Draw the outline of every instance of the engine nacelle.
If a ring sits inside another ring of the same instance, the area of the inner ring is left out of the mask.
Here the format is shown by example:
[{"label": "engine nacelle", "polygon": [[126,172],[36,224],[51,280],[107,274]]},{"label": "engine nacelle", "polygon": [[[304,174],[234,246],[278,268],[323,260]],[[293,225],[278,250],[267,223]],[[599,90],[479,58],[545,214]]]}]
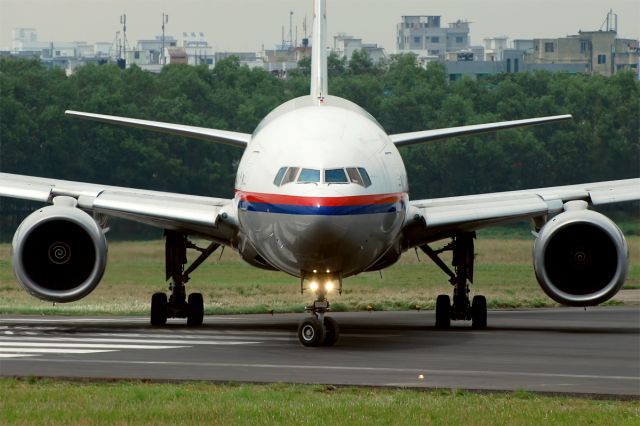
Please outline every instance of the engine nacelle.
[{"label": "engine nacelle", "polygon": [[59,302],[69,302],[81,299],[87,295],[97,286],[103,275],[107,260],[107,243],[103,232],[91,216],[76,207],[76,200],[69,197],[56,197],[53,205],[38,210],[27,217],[19,226],[14,236],[12,245],[13,271],[19,283],[32,295],[43,300]]},{"label": "engine nacelle", "polygon": [[620,290],[626,278],[628,267],[628,247],[624,236],[616,224],[604,215],[586,209],[586,202],[571,202],[564,206],[566,211],[551,219],[542,229],[535,242],[533,255],[535,272],[538,282],[547,295],[557,302],[572,306],[590,306],[599,304],[608,300]]}]

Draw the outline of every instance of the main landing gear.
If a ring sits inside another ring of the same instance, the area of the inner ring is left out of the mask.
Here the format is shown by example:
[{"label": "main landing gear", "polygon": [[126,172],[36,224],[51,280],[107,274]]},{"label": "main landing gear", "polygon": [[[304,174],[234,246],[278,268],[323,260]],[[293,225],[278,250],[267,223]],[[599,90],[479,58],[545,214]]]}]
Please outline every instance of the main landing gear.
[{"label": "main landing gear", "polygon": [[[186,235],[173,231],[166,230],[165,235],[165,252],[166,280],[172,279],[169,286],[171,293],[168,299],[166,294],[161,292],[153,294],[151,301],[151,325],[158,326],[165,325],[168,318],[186,318],[188,326],[200,326],[203,321],[204,311],[203,296],[199,293],[190,293],[187,298],[185,285],[190,279],[189,275],[221,245],[213,242],[205,249],[199,248],[188,240]],[[194,249],[200,252],[199,256],[185,271],[184,266],[187,262],[187,249]]]},{"label": "main landing gear", "polygon": [[325,315],[329,310],[330,304],[326,298],[327,293],[330,289],[328,287],[332,286],[331,281],[324,283],[319,283],[314,281],[312,284],[312,290],[314,286],[317,298],[312,305],[305,308],[305,311],[310,312],[311,316],[306,318],[300,322],[297,333],[300,342],[305,346],[313,347],[318,346],[331,346],[335,344],[339,336],[339,328],[337,322],[332,318]]},{"label": "main landing gear", "polygon": [[[485,329],[487,324],[487,306],[485,297],[480,295],[474,296],[471,302],[469,298],[469,284],[473,284],[474,252],[474,246],[475,232],[465,232],[454,236],[450,244],[437,251],[432,250],[428,245],[420,246],[421,250],[431,258],[450,278],[450,282],[453,286],[453,304],[448,295],[439,295],[436,300],[436,318],[435,327],[440,328],[449,328],[452,320],[471,320],[473,329]],[[454,268],[454,272],[437,256],[444,251],[453,251],[452,265]]]}]

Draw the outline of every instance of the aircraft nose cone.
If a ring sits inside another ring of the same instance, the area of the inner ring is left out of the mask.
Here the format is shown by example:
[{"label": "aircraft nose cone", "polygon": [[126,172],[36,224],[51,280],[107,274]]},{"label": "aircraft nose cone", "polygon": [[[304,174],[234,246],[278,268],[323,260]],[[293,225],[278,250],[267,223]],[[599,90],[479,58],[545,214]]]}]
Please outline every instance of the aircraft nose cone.
[{"label": "aircraft nose cone", "polygon": [[321,266],[336,269],[342,265],[346,257],[355,250],[359,243],[349,231],[357,224],[357,216],[344,215],[342,210],[344,206],[344,195],[332,189],[323,188],[310,190],[305,196],[310,200],[308,214],[295,217],[295,224],[288,225],[295,227],[297,237],[293,245],[293,250],[297,255],[301,264],[306,264],[308,268],[314,269]]},{"label": "aircraft nose cone", "polygon": [[321,250],[328,249],[347,242],[348,233],[350,224],[342,220],[332,220],[331,216],[313,216],[308,220],[304,230],[301,235],[302,241],[318,248]]},{"label": "aircraft nose cone", "polygon": [[344,205],[344,195],[335,190],[323,188],[309,191],[305,196],[309,201],[309,208],[308,215],[302,215],[297,218],[299,229],[298,228],[301,243],[306,247],[314,247],[318,251],[329,250],[342,242],[348,234],[348,225],[345,221],[340,219],[341,214],[341,210]]}]

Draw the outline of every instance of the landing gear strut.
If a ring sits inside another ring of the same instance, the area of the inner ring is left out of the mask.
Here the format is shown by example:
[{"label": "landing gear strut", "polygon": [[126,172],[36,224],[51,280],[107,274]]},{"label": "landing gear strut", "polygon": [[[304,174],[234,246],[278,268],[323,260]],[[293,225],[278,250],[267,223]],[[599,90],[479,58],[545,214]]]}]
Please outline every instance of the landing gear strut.
[{"label": "landing gear strut", "polygon": [[[187,318],[187,326],[198,326],[203,323],[204,307],[202,293],[190,293],[187,299],[185,284],[190,280],[189,275],[221,245],[212,242],[206,249],[201,249],[189,241],[186,235],[173,231],[166,230],[165,235],[165,252],[166,280],[172,279],[169,286],[171,293],[168,299],[166,294],[160,292],[153,295],[151,301],[151,325],[158,326],[166,324],[167,318]],[[200,256],[185,270],[184,266],[187,262],[187,249],[194,249],[200,252]]]},{"label": "landing gear strut", "polygon": [[339,336],[339,328],[337,322],[332,318],[325,315],[330,309],[330,304],[326,297],[327,291],[326,284],[317,284],[316,295],[317,298],[311,306],[305,307],[305,311],[310,312],[311,316],[306,318],[300,322],[297,333],[300,342],[305,346],[313,347],[318,346],[331,346],[335,344]]},{"label": "landing gear strut", "polygon": [[[471,320],[473,329],[486,329],[487,321],[487,308],[485,296],[475,295],[472,302],[469,298],[469,284],[473,284],[474,252],[474,246],[475,232],[467,232],[454,235],[451,243],[436,252],[427,245],[420,246],[421,250],[431,258],[450,278],[450,282],[453,286],[453,305],[448,295],[439,295],[436,300],[436,328],[449,328],[451,320]],[[445,251],[453,251],[452,265],[454,268],[454,272],[440,259],[439,254]]]}]

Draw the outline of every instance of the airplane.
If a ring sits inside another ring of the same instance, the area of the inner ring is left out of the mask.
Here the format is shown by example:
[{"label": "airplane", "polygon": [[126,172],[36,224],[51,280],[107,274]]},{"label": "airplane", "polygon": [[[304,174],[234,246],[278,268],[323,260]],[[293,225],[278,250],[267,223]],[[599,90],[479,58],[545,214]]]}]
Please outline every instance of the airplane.
[{"label": "airplane", "polygon": [[[286,102],[269,113],[251,134],[66,110],[69,117],[137,128],[230,145],[245,150],[237,170],[234,198],[224,199],[0,173],[0,195],[51,204],[32,212],[17,228],[12,244],[12,265],[17,281],[33,296],[47,301],[72,302],[87,296],[100,283],[107,261],[106,233],[109,217],[125,218],[165,230],[166,275],[172,294],[156,293],[151,297],[150,324],[162,327],[169,318],[185,318],[191,327],[203,323],[204,303],[201,293],[186,293],[190,274],[220,247],[231,247],[252,267],[281,271],[300,279],[300,289],[316,295],[296,333],[303,346],[332,346],[339,339],[339,325],[330,315],[330,292],[341,293],[344,279],[366,271],[378,271],[393,265],[406,250],[421,249],[449,278],[454,294],[436,296],[435,327],[447,329],[453,320],[470,321],[473,329],[484,329],[487,325],[487,304],[484,295],[469,296],[474,277],[474,238],[482,227],[531,218],[534,228],[533,260],[537,281],[549,297],[563,305],[592,306],[607,301],[619,291],[625,280],[629,263],[626,239],[613,220],[589,208],[607,204],[640,200],[640,178],[494,193],[421,200],[409,200],[407,174],[398,148],[453,137],[572,119],[571,114],[388,135],[372,115],[348,100],[329,95],[326,44],[326,0],[314,1],[310,94]],[[444,250],[453,252],[451,268],[439,256]],[[208,247],[195,247],[189,237],[205,238]],[[187,267],[187,250],[198,250],[199,256]],[[449,241],[442,249],[432,249],[432,242]]]}]

